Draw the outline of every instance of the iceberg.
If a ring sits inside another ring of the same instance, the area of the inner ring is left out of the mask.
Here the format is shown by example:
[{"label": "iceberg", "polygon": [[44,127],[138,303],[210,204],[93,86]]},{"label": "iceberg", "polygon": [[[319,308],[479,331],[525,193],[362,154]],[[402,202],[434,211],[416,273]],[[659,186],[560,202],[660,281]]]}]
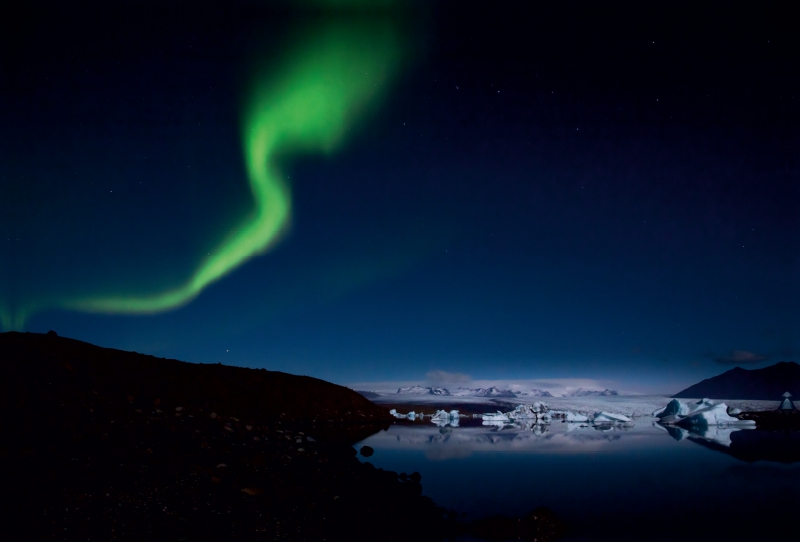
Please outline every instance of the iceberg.
[{"label": "iceberg", "polygon": [[587,416],[580,413],[567,410],[553,410],[548,412],[552,418],[561,420],[568,423],[585,423],[589,421],[589,419]]},{"label": "iceberg", "polygon": [[[740,420],[730,415],[727,406],[724,402],[716,404],[707,397],[695,403],[687,404],[673,398],[663,411],[657,414],[658,423],[664,425],[679,425],[695,433],[707,431],[710,426],[733,425],[744,427],[755,427],[755,420]],[[720,441],[726,441],[725,437],[721,436]],[[732,408],[731,413],[735,412]]]},{"label": "iceberg", "polygon": [[595,424],[606,424],[623,423],[627,423],[631,422],[631,419],[621,414],[612,413],[604,411],[600,411],[594,413],[591,417],[591,421]]},{"label": "iceberg", "polygon": [[540,416],[538,416],[541,412],[536,409],[534,405],[530,405],[520,404],[515,409],[515,410],[507,414],[509,418],[516,419],[536,419]]},{"label": "iceberg", "polygon": [[727,414],[727,405],[722,403],[715,405],[696,410],[677,422],[678,425],[699,431],[704,431],[708,430],[709,426],[728,425],[755,426],[755,421],[751,420],[740,420]]},{"label": "iceberg", "polygon": [[402,414],[397,412],[396,409],[391,409],[389,413],[395,417],[395,418],[402,419],[408,419],[413,421],[417,417],[416,412],[412,411],[407,414]]},{"label": "iceberg", "polygon": [[687,405],[676,399],[672,399],[664,408],[659,411],[654,412],[654,416],[660,419],[662,419],[668,416],[684,416],[688,414],[689,410]]},{"label": "iceberg", "polygon": [[458,410],[452,410],[448,412],[444,410],[438,410],[431,418],[431,422],[435,424],[440,427],[447,425],[455,427],[459,424],[460,415]]},{"label": "iceberg", "polygon": [[483,421],[490,421],[509,423],[511,420],[509,416],[499,411],[495,413],[486,413],[482,415]]}]

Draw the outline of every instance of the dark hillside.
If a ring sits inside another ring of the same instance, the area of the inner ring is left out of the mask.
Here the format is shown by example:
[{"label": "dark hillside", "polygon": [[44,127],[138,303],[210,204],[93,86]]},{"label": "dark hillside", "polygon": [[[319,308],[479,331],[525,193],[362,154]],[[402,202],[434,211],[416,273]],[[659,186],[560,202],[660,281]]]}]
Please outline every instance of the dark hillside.
[{"label": "dark hillside", "polygon": [[787,391],[793,394],[795,398],[800,398],[800,365],[793,362],[780,362],[774,365],[759,369],[748,370],[737,367],[715,377],[704,380],[674,395],[675,398],[699,398],[761,400],[770,400],[779,401],[783,393]]},{"label": "dark hillside", "polygon": [[78,400],[88,394],[101,395],[112,399],[150,408],[156,401],[174,406],[201,408],[210,411],[223,408],[228,415],[262,421],[273,419],[319,421],[371,421],[390,420],[387,409],[379,407],[352,390],[311,377],[292,375],[280,372],[207,364],[195,364],[95,346],[81,341],[50,335],[11,332],[0,334],[0,386],[3,407],[22,406],[35,398],[55,397],[67,391]]}]

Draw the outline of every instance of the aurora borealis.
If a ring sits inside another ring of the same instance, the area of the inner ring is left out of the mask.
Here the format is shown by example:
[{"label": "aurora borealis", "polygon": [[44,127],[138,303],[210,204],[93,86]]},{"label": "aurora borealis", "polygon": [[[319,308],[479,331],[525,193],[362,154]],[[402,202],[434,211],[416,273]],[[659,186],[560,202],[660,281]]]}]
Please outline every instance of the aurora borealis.
[{"label": "aurora borealis", "polygon": [[0,323],[5,330],[55,331],[94,343],[194,361],[268,367],[347,383],[386,380],[419,383],[436,370],[484,378],[591,378],[676,388],[716,373],[726,359],[747,359],[748,367],[796,358],[798,285],[798,129],[794,34],[774,13],[700,10],[691,16],[670,10],[542,6],[523,13],[513,6],[488,7],[476,2],[248,2],[126,6],[28,7],[4,30],[0,95]]},{"label": "aurora borealis", "polygon": [[279,160],[288,161],[294,154],[331,153],[340,145],[345,131],[353,125],[359,114],[370,102],[380,96],[397,71],[401,52],[398,29],[386,15],[364,18],[358,12],[331,21],[302,23],[287,47],[289,54],[266,70],[255,66],[242,115],[242,137],[247,175],[253,199],[253,210],[224,242],[207,254],[183,283],[164,291],[142,294],[93,295],[76,299],[70,298],[70,292],[62,292],[63,298],[52,300],[53,306],[37,305],[37,301],[21,301],[12,312],[7,306],[1,310],[3,328],[20,329],[34,310],[57,308],[106,313],[151,313],[175,308],[189,302],[211,283],[219,279],[252,257],[264,252],[276,241],[291,216],[291,192]]}]

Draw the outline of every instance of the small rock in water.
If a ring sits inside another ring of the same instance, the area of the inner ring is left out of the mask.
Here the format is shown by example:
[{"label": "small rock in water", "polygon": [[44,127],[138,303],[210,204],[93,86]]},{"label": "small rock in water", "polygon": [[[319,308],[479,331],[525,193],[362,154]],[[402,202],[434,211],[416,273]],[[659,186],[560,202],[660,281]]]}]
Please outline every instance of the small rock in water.
[{"label": "small rock in water", "polygon": [[371,447],[367,445],[361,447],[360,451],[361,455],[365,457],[369,457],[373,455],[375,450]]}]

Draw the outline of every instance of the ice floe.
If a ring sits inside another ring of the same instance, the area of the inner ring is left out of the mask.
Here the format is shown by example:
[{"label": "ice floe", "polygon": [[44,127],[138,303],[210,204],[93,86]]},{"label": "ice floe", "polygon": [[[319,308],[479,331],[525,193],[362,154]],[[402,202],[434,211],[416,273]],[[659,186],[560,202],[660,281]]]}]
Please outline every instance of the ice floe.
[{"label": "ice floe", "polygon": [[724,402],[715,403],[709,399],[705,398],[697,402],[686,404],[674,398],[662,411],[655,413],[658,423],[664,425],[676,425],[696,432],[705,431],[714,426],[723,426],[754,427],[756,423],[752,420],[742,420],[730,415],[739,409],[731,409],[730,414],[727,406]]},{"label": "ice floe", "polygon": [[407,414],[402,414],[397,412],[396,409],[391,409],[390,414],[399,419],[404,419],[415,420],[417,416],[415,412],[413,411],[412,411]]},{"label": "ice floe", "polygon": [[430,421],[439,427],[443,427],[448,425],[452,427],[456,427],[459,425],[460,415],[458,410],[452,410],[448,412],[444,410],[437,410],[437,412],[432,416]]},{"label": "ice floe", "polygon": [[621,414],[604,411],[593,412],[588,414],[566,410],[551,410],[546,403],[540,402],[518,405],[514,410],[506,413],[500,412],[482,414],[483,425],[502,426],[499,424],[522,426],[530,426],[548,424],[555,420],[572,424],[586,424],[591,423],[596,426],[607,425],[632,424],[631,418]]},{"label": "ice floe", "polygon": [[628,423],[632,421],[630,418],[621,414],[618,414],[604,411],[600,411],[594,413],[591,418],[592,423],[598,424],[602,423],[603,424]]}]

